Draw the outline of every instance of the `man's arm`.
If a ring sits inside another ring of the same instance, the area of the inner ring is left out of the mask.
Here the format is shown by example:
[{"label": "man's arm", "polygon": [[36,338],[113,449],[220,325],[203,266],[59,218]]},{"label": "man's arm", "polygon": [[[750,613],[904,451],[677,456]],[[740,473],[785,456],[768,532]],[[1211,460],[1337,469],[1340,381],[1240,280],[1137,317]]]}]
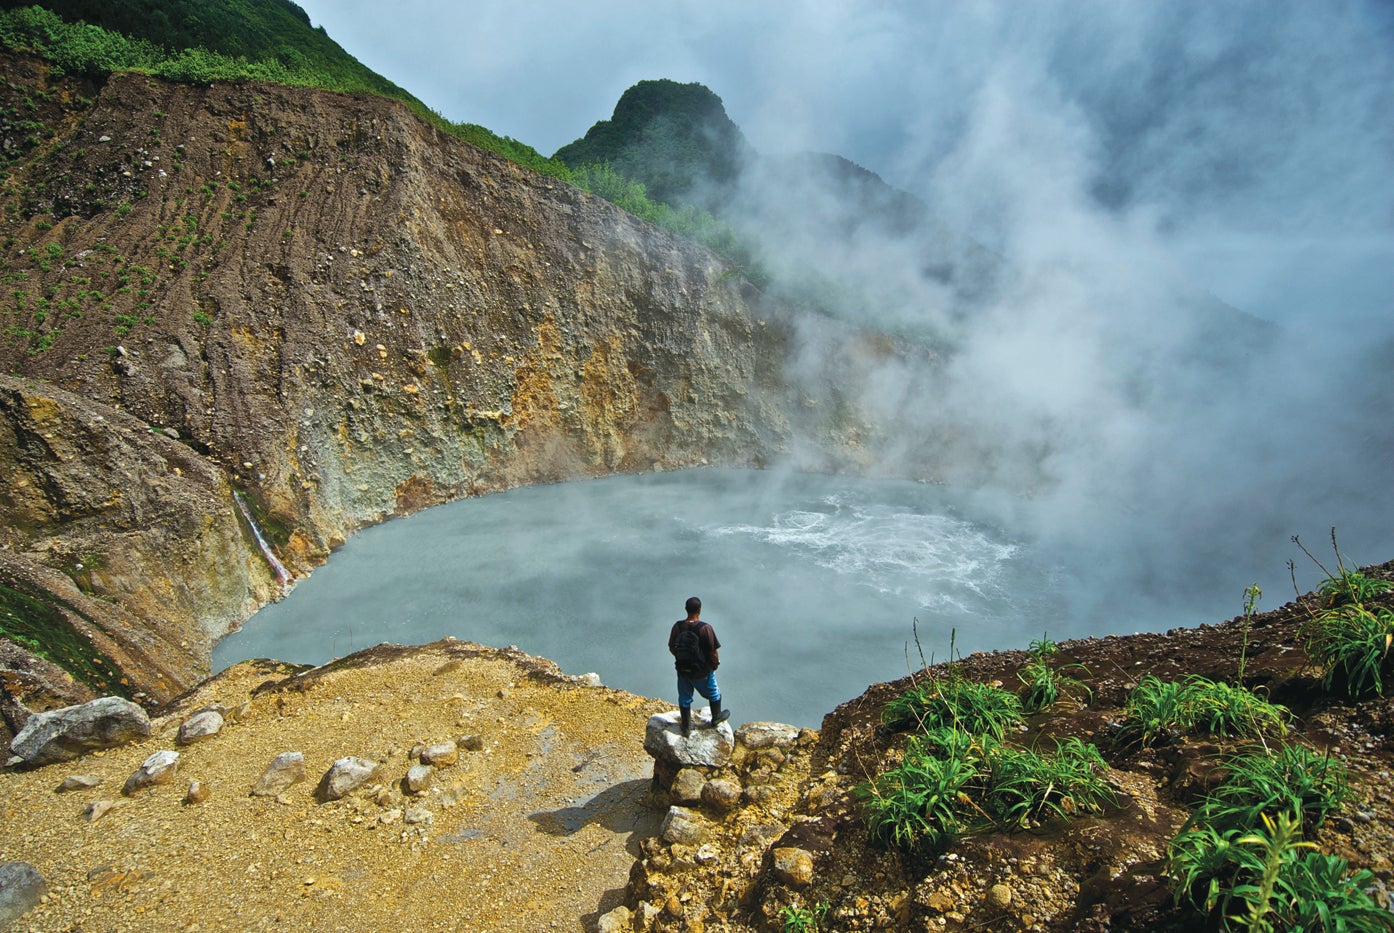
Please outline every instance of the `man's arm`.
[{"label": "man's arm", "polygon": [[713,627],[706,623],[703,633],[707,655],[713,670],[719,668],[719,650],[721,646]]}]

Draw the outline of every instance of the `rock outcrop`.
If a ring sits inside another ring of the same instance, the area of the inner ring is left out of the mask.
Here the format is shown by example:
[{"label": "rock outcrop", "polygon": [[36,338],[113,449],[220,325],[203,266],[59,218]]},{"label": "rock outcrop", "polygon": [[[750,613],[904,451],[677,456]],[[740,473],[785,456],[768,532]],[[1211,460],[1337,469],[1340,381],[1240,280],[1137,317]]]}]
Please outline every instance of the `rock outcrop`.
[{"label": "rock outcrop", "polygon": [[[178,86],[127,73],[96,87],[53,76],[41,62],[5,57],[0,107],[39,100],[47,137],[17,156],[3,191],[3,271],[13,284],[0,381],[0,473],[14,478],[0,493],[0,584],[62,621],[75,651],[113,670],[61,664],[92,689],[166,701],[207,675],[211,644],[282,590],[288,576],[304,573],[361,526],[464,495],[576,477],[707,464],[758,465],[788,447],[796,417],[833,457],[859,457],[869,435],[840,389],[793,389],[785,366],[796,344],[789,316],[703,247],[660,231],[596,198],[438,132],[392,100],[257,84]],[[858,356],[859,338],[846,334],[824,342]],[[24,691],[25,703],[46,703],[37,684]],[[240,516],[235,497],[243,495],[256,530]]]}]

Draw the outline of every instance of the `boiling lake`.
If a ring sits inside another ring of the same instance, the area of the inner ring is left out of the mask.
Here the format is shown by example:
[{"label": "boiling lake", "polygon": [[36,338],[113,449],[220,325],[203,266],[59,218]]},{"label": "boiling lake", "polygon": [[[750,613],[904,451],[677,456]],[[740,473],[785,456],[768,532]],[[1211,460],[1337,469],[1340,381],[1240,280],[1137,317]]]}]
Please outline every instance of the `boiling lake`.
[{"label": "boiling lake", "polygon": [[[1238,615],[1244,586],[1257,579],[1278,587],[1291,546],[1238,556],[1226,541],[1223,572],[1172,578],[1172,562],[1150,553],[1146,539],[1130,540],[1126,562],[1106,535],[1063,540],[1028,531],[1033,504],[942,487],[909,482],[707,468],[533,487],[443,505],[359,532],[280,602],[268,606],[214,648],[215,670],[257,656],[315,665],[378,643],[422,644],[447,636],[548,657],[572,674],[596,672],[607,685],[675,702],[674,674],[665,639],[687,596],[699,595],[723,645],[718,680],[737,721],[769,719],[817,727],[824,713],[877,683],[949,653],[1024,647],[1047,632],[1052,640],[1195,625]],[[1198,554],[1192,565],[1220,565],[1219,555]],[[1277,595],[1260,608],[1274,608],[1288,597]]]}]

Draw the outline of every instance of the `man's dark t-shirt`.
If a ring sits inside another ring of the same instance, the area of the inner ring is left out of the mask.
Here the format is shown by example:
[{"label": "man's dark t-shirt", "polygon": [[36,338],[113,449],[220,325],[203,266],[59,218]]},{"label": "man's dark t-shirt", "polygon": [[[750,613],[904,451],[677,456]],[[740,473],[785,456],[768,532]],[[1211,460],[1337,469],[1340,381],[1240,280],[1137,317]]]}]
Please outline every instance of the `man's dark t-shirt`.
[{"label": "man's dark t-shirt", "polygon": [[675,643],[678,633],[684,626],[695,625],[695,629],[702,647],[703,654],[708,660],[708,667],[689,676],[703,676],[717,669],[719,662],[718,650],[721,646],[711,625],[700,620],[695,623],[689,623],[687,619],[681,619],[673,624],[668,642],[670,653],[674,651]]}]

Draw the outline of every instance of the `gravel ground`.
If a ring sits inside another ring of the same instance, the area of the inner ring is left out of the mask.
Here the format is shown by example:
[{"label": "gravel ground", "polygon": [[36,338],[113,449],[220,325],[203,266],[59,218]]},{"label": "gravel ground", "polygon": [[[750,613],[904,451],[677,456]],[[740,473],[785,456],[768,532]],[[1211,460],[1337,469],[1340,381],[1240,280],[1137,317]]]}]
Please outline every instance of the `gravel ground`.
[{"label": "gravel ground", "polygon": [[[377,930],[525,931],[587,929],[618,900],[641,839],[656,832],[659,814],[643,805],[652,769],[642,744],[645,720],[663,703],[565,678],[550,662],[449,641],[412,649],[375,649],[272,690],[256,688],[293,671],[253,661],[235,667],[178,702],[179,711],[156,720],[149,740],[62,764],[0,774],[4,832],[0,837],[0,860],[33,863],[49,884],[47,901],[13,925],[14,931]],[[436,772],[433,787],[420,798],[404,797],[400,786],[413,746],[478,735],[484,745]],[[352,755],[383,763],[375,783],[344,800],[320,804],[313,795],[320,776],[336,758]],[[249,790],[276,754],[303,752],[307,778],[277,799],[249,796]],[[129,799],[120,793],[127,776],[161,748],[181,752],[175,781]],[[238,712],[220,734],[186,748],[175,745],[176,730],[188,713],[212,702]],[[94,788],[59,794],[55,789],[67,776],[82,774],[101,779]],[[192,780],[212,788],[211,798],[198,804],[184,802]],[[93,823],[84,815],[89,804],[105,800],[117,805]]]}]

